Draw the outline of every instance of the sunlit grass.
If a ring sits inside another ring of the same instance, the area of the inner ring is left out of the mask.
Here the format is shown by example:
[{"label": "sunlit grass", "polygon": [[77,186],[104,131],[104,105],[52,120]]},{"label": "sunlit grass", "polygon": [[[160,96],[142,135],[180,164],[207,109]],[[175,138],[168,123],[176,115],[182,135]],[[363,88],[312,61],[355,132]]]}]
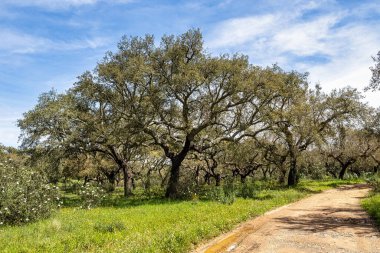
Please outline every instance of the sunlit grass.
[{"label": "sunlit grass", "polygon": [[367,211],[376,221],[379,226],[380,226],[380,193],[375,193],[377,194],[372,194],[368,197],[362,201],[362,205]]},{"label": "sunlit grass", "polygon": [[142,200],[124,200],[117,197],[113,206],[101,207],[89,210],[78,209],[74,207],[62,209],[49,219],[20,227],[4,227],[0,229],[0,251],[5,252],[185,252],[189,250],[196,244],[213,237],[232,228],[237,224],[247,219],[264,213],[273,208],[293,202],[311,193],[323,190],[343,184],[352,183],[352,181],[322,181],[321,182],[307,181],[301,182],[299,186],[294,188],[262,189],[255,199],[246,199],[238,198],[231,206],[212,201],[173,201],[160,199]]}]

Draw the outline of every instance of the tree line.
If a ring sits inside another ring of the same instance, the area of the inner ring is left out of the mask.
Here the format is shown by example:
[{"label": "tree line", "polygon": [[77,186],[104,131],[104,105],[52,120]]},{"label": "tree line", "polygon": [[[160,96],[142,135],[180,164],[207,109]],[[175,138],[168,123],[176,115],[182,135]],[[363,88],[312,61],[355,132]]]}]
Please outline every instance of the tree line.
[{"label": "tree line", "polygon": [[[238,178],[242,182],[249,178],[275,179],[290,186],[295,185],[302,176],[319,178],[327,175],[343,178],[348,171],[360,175],[366,172],[375,172],[380,168],[379,111],[362,102],[362,93],[349,87],[325,93],[320,86],[310,87],[306,74],[295,71],[286,71],[277,66],[261,67],[250,64],[247,56],[237,54],[214,56],[204,51],[202,36],[200,30],[192,29],[178,36],[163,36],[160,43],[156,43],[153,36],[137,37],[123,37],[119,43],[117,52],[108,52],[93,72],[84,72],[70,90],[60,93],[52,90],[41,95],[36,106],[25,114],[18,124],[21,129],[22,149],[28,154],[30,164],[42,169],[52,182],[64,181],[72,178],[105,182],[112,191],[116,185],[123,184],[125,197],[130,194],[132,188],[138,185],[148,189],[153,186],[165,187],[165,197],[178,198],[182,186],[188,184],[211,184],[220,185],[226,178]],[[374,75],[372,88],[376,89],[376,69],[376,65],[372,70]]]}]

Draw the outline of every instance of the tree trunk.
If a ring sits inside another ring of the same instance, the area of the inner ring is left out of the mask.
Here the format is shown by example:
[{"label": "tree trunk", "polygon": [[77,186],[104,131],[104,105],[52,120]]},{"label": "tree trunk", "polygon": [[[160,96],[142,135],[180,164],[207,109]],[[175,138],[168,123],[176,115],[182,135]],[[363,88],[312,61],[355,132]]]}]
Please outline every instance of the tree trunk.
[{"label": "tree trunk", "polygon": [[200,174],[200,170],[199,166],[197,166],[195,174],[195,181],[197,186],[199,186],[199,180],[200,182],[199,178]]},{"label": "tree trunk", "polygon": [[171,165],[170,176],[167,189],[166,190],[165,197],[168,198],[178,198],[179,196],[178,185],[179,187],[180,168],[183,161],[187,155],[190,150],[191,141],[189,137],[186,137],[186,139],[183,147],[181,151],[181,152],[176,155],[167,155],[171,160]]},{"label": "tree trunk", "polygon": [[293,186],[297,184],[298,182],[298,176],[297,165],[297,161],[295,157],[291,157],[290,168],[288,178],[288,186]]},{"label": "tree trunk", "polygon": [[130,194],[131,193],[128,182],[129,182],[129,178],[127,166],[123,165],[122,167],[123,177],[124,196],[124,197],[128,197]]},{"label": "tree trunk", "polygon": [[240,175],[240,180],[243,185],[246,181],[246,175]]},{"label": "tree trunk", "polygon": [[344,178],[344,176],[349,165],[350,164],[343,164],[341,169],[339,173],[339,179],[343,180]]},{"label": "tree trunk", "polygon": [[113,192],[115,190],[116,176],[116,172],[113,171],[108,173],[103,173],[106,175],[109,185],[110,185],[109,190],[111,192]]},{"label": "tree trunk", "polygon": [[165,195],[165,197],[170,198],[178,198],[179,193],[178,190],[179,181],[180,171],[180,167],[183,160],[180,160],[177,156],[172,159],[172,164],[170,172],[170,177],[168,182],[168,186]]},{"label": "tree trunk", "polygon": [[151,186],[151,179],[150,181],[151,174],[151,170],[149,169],[146,176],[146,180],[144,186],[145,190],[148,190]]},{"label": "tree trunk", "polygon": [[281,168],[280,166],[280,175],[278,181],[280,185],[284,185],[285,184],[286,174],[287,170],[286,172],[286,167],[285,169],[283,165]]},{"label": "tree trunk", "polygon": [[135,179],[132,175],[130,178],[129,176],[131,188],[134,190],[136,187]]},{"label": "tree trunk", "polygon": [[211,181],[210,180],[210,174],[208,173],[207,172],[204,176],[205,183],[208,185],[210,185]]},{"label": "tree trunk", "polygon": [[214,185],[219,186],[220,186],[221,180],[221,175],[217,174],[215,177],[216,184]]}]

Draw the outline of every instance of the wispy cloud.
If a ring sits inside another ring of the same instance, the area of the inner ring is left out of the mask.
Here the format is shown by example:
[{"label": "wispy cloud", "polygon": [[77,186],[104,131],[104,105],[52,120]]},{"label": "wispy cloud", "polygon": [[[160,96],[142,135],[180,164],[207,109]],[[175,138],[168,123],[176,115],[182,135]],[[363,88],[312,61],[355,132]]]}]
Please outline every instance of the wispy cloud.
[{"label": "wispy cloud", "polygon": [[260,37],[265,36],[267,32],[273,27],[273,25],[280,21],[279,19],[279,15],[268,14],[268,15],[253,16],[249,17],[231,19],[220,23],[215,27],[214,31],[210,34],[209,39],[207,42],[207,45],[212,48],[218,48],[232,46],[238,46],[248,42],[252,42]]},{"label": "wispy cloud", "polygon": [[71,50],[75,50],[88,48],[92,48],[92,49],[104,46],[109,42],[107,38],[101,37],[90,38],[86,39],[82,39],[67,41],[59,41],[23,33],[15,31],[8,29],[0,29],[0,36],[2,41],[0,44],[0,52],[6,52],[9,54],[27,54],[50,51],[53,50],[60,51]]},{"label": "wispy cloud", "polygon": [[129,3],[135,1],[133,0],[2,0],[2,4],[10,6],[29,7],[36,7],[53,10],[62,9],[67,9],[72,7],[76,7],[88,5],[93,5],[99,2],[112,3]]},{"label": "wispy cloud", "polygon": [[[370,9],[360,7],[356,10],[349,10],[342,8],[334,8],[327,11],[320,11],[324,6],[312,2],[307,5],[301,5],[292,12],[284,9],[273,12],[225,20],[217,24],[206,36],[206,46],[214,53],[226,50],[230,52],[240,52],[249,55],[252,63],[262,65],[278,63],[284,68],[310,72],[310,79],[313,83],[318,82],[327,90],[348,85],[362,90],[368,83],[371,74],[368,68],[372,65],[371,58],[380,48],[380,36],[377,32],[380,28],[380,22],[371,22],[360,18],[365,17],[364,12],[374,12]],[[369,99],[373,105],[380,105],[380,101]],[[316,11],[311,16],[310,11]]]}]

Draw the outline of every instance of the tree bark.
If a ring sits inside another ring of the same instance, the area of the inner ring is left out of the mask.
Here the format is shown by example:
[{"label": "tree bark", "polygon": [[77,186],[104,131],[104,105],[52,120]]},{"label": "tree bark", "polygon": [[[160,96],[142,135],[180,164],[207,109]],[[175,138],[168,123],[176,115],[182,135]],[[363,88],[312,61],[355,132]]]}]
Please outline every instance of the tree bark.
[{"label": "tree bark", "polygon": [[109,191],[113,192],[115,190],[116,176],[117,173],[114,171],[107,173],[103,173],[106,175],[108,182],[110,185]]},{"label": "tree bark", "polygon": [[128,182],[129,182],[129,178],[127,166],[123,165],[122,167],[123,177],[123,183],[124,193],[124,197],[128,197],[130,194],[131,193],[130,188]]},{"label": "tree bark", "polygon": [[293,186],[297,184],[298,182],[298,176],[297,165],[297,161],[294,155],[291,156],[290,164],[290,168],[288,178],[288,186]]},{"label": "tree bark", "polygon": [[280,166],[280,175],[278,181],[280,185],[285,185],[286,173],[287,172],[286,167],[285,169],[283,165],[281,168]]},{"label": "tree bark", "polygon": [[179,184],[180,168],[183,158],[182,160],[177,156],[172,159],[172,164],[170,172],[170,177],[168,182],[168,186],[165,195],[165,197],[170,198],[178,198],[179,196],[178,188]]},{"label": "tree bark", "polygon": [[221,180],[221,175],[219,174],[218,173],[215,177],[215,181],[216,181],[215,185],[218,186],[220,186]]},{"label": "tree bark", "polygon": [[178,189],[179,183],[180,171],[181,165],[183,161],[187,155],[190,150],[191,141],[189,137],[186,137],[186,139],[183,147],[181,151],[176,155],[167,155],[171,160],[171,165],[170,176],[167,189],[166,190],[165,197],[168,198],[174,198],[174,199],[179,197],[179,193]]},{"label": "tree bark", "polygon": [[343,164],[339,173],[339,179],[343,180],[344,178],[344,176],[349,165],[350,164]]},{"label": "tree bark", "polygon": [[210,174],[208,173],[207,172],[204,176],[205,183],[208,185],[212,184],[211,183],[210,178]]}]

